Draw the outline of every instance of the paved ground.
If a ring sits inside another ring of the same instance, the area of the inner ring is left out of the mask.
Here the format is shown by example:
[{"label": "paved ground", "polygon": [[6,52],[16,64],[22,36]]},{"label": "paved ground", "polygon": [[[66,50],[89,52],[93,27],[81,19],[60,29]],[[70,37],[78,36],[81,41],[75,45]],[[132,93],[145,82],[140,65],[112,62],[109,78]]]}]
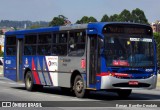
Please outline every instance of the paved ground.
[{"label": "paved ground", "polygon": [[0,76],[3,76],[3,67],[4,66],[0,65]]},{"label": "paved ground", "polygon": [[[53,104],[57,104],[53,102],[46,102],[47,101],[64,101],[60,103],[58,103],[61,107],[56,107],[53,109],[64,110],[74,110],[72,109],[81,110],[85,109],[89,110],[94,109],[94,110],[98,109],[103,110],[101,109],[106,109],[105,107],[97,108],[93,106],[109,106],[113,105],[116,107],[116,103],[118,107],[120,103],[120,105],[121,107],[115,108],[121,110],[124,109],[128,110],[127,109],[129,108],[125,108],[121,106],[122,105],[130,103],[136,104],[137,103],[146,103],[143,101],[148,101],[149,103],[153,101],[156,101],[155,104],[158,103],[160,104],[160,90],[159,88],[152,90],[134,90],[132,94],[129,98],[125,99],[123,99],[119,98],[116,94],[112,93],[102,92],[91,92],[91,93],[88,97],[83,99],[77,98],[74,95],[62,92],[60,88],[53,88],[45,87],[43,90],[31,92],[25,90],[24,85],[24,84],[11,81],[3,77],[0,77],[0,101],[44,101],[50,106]],[[64,107],[60,105],[67,105],[69,102],[70,107]],[[72,105],[73,103],[73,106],[79,106],[77,107],[75,108],[71,107]],[[85,108],[80,108],[78,107],[83,105]],[[85,107],[86,105],[88,105],[91,107]],[[106,108],[109,109],[116,109],[114,108]],[[2,109],[7,109],[9,110],[9,108],[4,108]],[[158,109],[156,108],[149,108],[152,109]],[[17,108],[21,110],[23,108]],[[142,110],[146,108],[141,108]],[[42,110],[45,108],[41,108]],[[39,110],[38,107],[37,110]]]},{"label": "paved ground", "polygon": [[[25,90],[24,84],[22,83],[17,83],[3,77],[3,68],[4,67],[0,66],[0,101],[45,101],[44,103],[49,106],[56,105],[58,105],[62,107],[58,107],[50,108],[48,106],[47,109],[55,110],[82,110],[86,109],[89,110],[93,109],[95,110],[100,109],[98,110],[103,110],[110,109],[108,110],[116,109],[120,110],[127,109],[125,110],[131,109],[131,110],[136,108],[126,108],[121,106],[122,105],[131,103],[132,104],[140,103],[140,104],[147,101],[149,102],[156,101],[155,104],[159,103],[160,105],[160,76],[159,74],[157,86],[158,85],[159,87],[156,88],[158,89],[150,90],[134,90],[130,97],[126,99],[122,99],[118,97],[115,93],[99,92],[91,92],[91,94],[86,98],[81,99],[77,98],[72,94],[66,93],[60,90],[62,89],[58,88],[54,88],[44,87],[44,89],[39,91],[30,92]],[[160,108],[141,108],[141,110],[146,110],[146,109],[150,110],[152,109],[156,109],[158,110]],[[47,108],[35,108],[34,109],[41,110],[45,109]],[[58,104],[52,101],[63,101],[59,103]],[[107,105],[108,107],[113,106],[117,108],[106,108]],[[116,104],[120,104],[120,106],[122,107],[116,107]],[[12,108],[4,108],[3,109],[9,110]],[[33,109],[32,108],[24,108],[28,110]],[[62,105],[68,106],[70,107],[65,107],[61,106]],[[16,109],[20,110],[23,108],[17,108]],[[72,107],[72,105],[74,106],[78,106],[76,107]],[[101,106],[105,106],[106,107],[101,107]],[[99,107],[100,105],[100,108],[96,108]],[[81,108],[79,107],[80,105],[81,107]],[[51,102],[46,102],[49,101]],[[85,107],[88,106],[90,107]]]}]

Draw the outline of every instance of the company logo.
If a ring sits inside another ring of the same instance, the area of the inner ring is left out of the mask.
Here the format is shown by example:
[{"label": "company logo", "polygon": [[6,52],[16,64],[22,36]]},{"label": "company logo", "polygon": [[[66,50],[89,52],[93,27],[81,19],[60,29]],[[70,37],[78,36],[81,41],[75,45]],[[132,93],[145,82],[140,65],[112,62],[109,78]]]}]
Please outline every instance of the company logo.
[{"label": "company logo", "polygon": [[58,66],[57,63],[58,62],[53,62],[49,61],[48,64],[48,66]]},{"label": "company logo", "polygon": [[2,102],[2,107],[11,107],[11,102]]},{"label": "company logo", "polygon": [[48,64],[48,66],[51,66],[51,61],[49,61]]},{"label": "company logo", "polygon": [[17,107],[15,108],[20,107],[42,107],[42,103],[36,102],[2,102],[2,107]]},{"label": "company logo", "polygon": [[28,59],[26,58],[24,65],[25,68],[29,67],[28,63]]},{"label": "company logo", "polygon": [[28,65],[28,59],[26,58],[25,64]]}]

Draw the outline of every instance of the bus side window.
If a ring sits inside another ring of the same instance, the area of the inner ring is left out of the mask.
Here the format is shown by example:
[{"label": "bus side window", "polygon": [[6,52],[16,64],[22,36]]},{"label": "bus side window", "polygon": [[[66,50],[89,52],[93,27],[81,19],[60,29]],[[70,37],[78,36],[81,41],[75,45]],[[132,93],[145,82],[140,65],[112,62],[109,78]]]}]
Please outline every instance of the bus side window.
[{"label": "bus side window", "polygon": [[37,54],[40,55],[51,55],[51,49],[52,37],[51,33],[41,33],[43,34],[39,34],[38,39],[38,47]]},{"label": "bus side window", "polygon": [[68,52],[69,56],[82,56],[84,54],[85,50],[85,32],[83,31],[79,32],[71,32],[69,35],[69,48],[68,46],[69,50],[69,54]]},{"label": "bus side window", "polygon": [[51,34],[40,34],[38,38],[38,43],[41,44],[47,44],[52,42],[52,38]]},{"label": "bus side window", "polygon": [[36,47],[37,39],[37,35],[35,34],[31,35],[27,35],[25,36],[24,49],[24,55],[36,55]]},{"label": "bus side window", "polygon": [[6,40],[6,54],[9,55],[16,55],[16,36],[12,36],[8,37],[7,35]]},{"label": "bus side window", "polygon": [[16,55],[16,46],[7,46],[6,50],[6,54],[9,55]]},{"label": "bus side window", "polygon": [[53,40],[52,51],[52,55],[59,55],[63,56],[67,55],[67,43],[68,39],[67,32],[65,33],[60,33],[56,35],[54,33],[53,38],[54,36]]},{"label": "bus side window", "polygon": [[25,46],[24,49],[24,55],[36,55],[36,51],[34,50],[36,50],[36,46],[32,46],[28,45],[29,46]]},{"label": "bus side window", "polygon": [[51,45],[38,45],[38,52],[37,50],[38,55],[51,55]]}]

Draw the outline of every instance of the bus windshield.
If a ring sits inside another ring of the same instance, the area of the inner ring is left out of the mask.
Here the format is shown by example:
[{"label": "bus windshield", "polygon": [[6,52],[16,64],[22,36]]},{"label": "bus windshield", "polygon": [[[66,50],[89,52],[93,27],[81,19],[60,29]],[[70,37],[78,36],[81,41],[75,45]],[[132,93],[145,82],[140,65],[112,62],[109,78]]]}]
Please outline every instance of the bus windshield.
[{"label": "bus windshield", "polygon": [[151,37],[149,39],[148,35],[147,37],[144,36],[142,37],[134,35],[135,36],[126,35],[106,34],[105,36],[104,53],[103,53],[105,56],[107,66],[115,66],[119,67],[123,66],[128,67],[147,67],[154,66],[154,56],[153,51],[154,53],[153,47],[153,43]]}]

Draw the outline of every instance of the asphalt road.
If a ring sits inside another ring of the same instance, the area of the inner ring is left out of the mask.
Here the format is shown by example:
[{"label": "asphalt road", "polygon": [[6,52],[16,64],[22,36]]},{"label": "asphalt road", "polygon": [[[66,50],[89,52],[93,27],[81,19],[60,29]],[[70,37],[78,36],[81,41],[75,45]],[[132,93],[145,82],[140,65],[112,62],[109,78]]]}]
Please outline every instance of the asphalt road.
[{"label": "asphalt road", "polygon": [[[118,97],[115,93],[105,92],[91,92],[89,96],[86,98],[81,98],[83,99],[77,98],[72,94],[66,93],[64,93],[60,88],[56,88],[44,87],[45,88],[39,91],[30,92],[26,90],[23,83],[17,83],[7,79],[3,77],[0,77],[0,101],[6,102],[7,101],[46,101],[44,102],[48,104],[48,106],[52,106],[52,104],[57,104],[57,103],[53,102],[45,102],[48,101],[64,101],[61,103],[57,102],[61,106],[60,107],[57,106],[53,109],[64,110],[69,110],[74,109],[78,110],[89,109],[97,109],[97,107],[101,107],[98,109],[106,109],[106,107],[118,107],[115,109],[121,109],[119,110],[125,109],[129,109],[124,106],[122,106],[129,103],[138,104],[138,103],[142,104],[147,102],[145,101],[151,102],[154,104],[160,104],[160,90],[159,88],[152,90],[133,90],[133,93],[126,99],[122,99]],[[155,107],[156,108],[149,108],[149,110],[154,109],[160,109]],[[69,103],[69,108],[61,105],[65,105],[68,106]],[[141,107],[141,109],[143,109],[145,110],[146,108]],[[78,108],[80,107],[86,107],[84,108]],[[2,108],[5,109],[10,109],[8,108]],[[89,105],[87,108],[86,105]],[[111,108],[109,109],[113,109],[115,108]],[[75,105],[76,107],[76,108],[74,107]],[[37,110],[39,110],[38,107]],[[72,106],[73,103],[73,108]],[[50,109],[52,108],[47,108]]]}]

